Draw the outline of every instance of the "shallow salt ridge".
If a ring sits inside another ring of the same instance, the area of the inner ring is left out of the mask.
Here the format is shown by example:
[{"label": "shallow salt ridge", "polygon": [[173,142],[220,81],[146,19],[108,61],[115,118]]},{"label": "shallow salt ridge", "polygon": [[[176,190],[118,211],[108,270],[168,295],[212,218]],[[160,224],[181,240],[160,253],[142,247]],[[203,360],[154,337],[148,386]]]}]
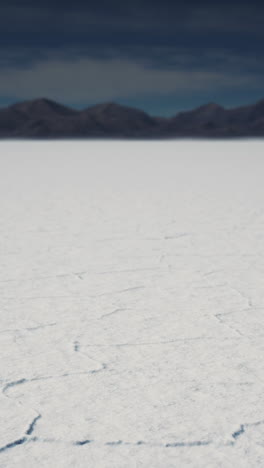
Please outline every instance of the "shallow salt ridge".
[{"label": "shallow salt ridge", "polygon": [[120,467],[196,467],[260,467],[264,458],[263,365],[263,318],[264,296],[262,281],[264,268],[263,150],[264,144],[261,140],[211,141],[180,140],[163,142],[86,141],[48,142],[1,142],[0,161],[0,290],[1,390],[0,467],[86,467],[88,463],[99,468]]}]

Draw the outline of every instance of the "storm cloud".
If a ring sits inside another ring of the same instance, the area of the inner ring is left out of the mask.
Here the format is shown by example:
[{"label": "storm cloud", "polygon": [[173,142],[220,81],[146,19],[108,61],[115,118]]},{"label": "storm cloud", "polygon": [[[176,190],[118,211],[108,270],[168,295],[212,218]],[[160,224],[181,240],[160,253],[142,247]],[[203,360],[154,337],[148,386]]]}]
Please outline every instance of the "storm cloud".
[{"label": "storm cloud", "polygon": [[0,9],[0,100],[4,103],[44,96],[71,104],[79,105],[111,99],[120,100],[143,105],[147,102],[155,110],[155,95],[159,113],[160,96],[171,95],[171,102],[186,101],[195,103],[207,98],[217,100],[226,105],[238,104],[263,96],[263,53],[261,40],[263,35],[262,18],[264,7],[248,1],[236,2],[179,2],[139,0],[132,2],[108,1],[86,2],[78,0],[74,2],[64,1],[63,5],[58,6],[49,1],[2,2]]}]

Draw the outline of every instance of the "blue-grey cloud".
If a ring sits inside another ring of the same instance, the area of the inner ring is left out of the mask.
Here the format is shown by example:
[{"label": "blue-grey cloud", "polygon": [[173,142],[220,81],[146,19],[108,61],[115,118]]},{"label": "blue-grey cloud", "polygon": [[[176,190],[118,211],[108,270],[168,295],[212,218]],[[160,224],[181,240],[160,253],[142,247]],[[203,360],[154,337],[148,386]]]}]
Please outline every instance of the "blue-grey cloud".
[{"label": "blue-grey cloud", "polygon": [[215,89],[219,90],[234,87],[257,86],[259,78],[252,74],[228,73],[223,71],[201,70],[194,69],[187,71],[185,67],[171,68],[165,68],[147,67],[142,63],[130,60],[120,59],[102,59],[78,58],[76,59],[53,59],[37,61],[30,67],[6,68],[0,73],[0,95],[12,96],[18,99],[26,99],[44,96],[69,102],[81,102],[85,100],[106,100],[151,93],[164,94],[183,91],[194,92]]},{"label": "blue-grey cloud", "polygon": [[240,33],[256,36],[264,34],[262,22],[264,7],[261,3],[240,1],[239,5],[233,0],[229,2],[224,1],[220,2],[197,1],[173,2],[168,0],[151,2],[147,0],[128,2],[112,1],[111,2],[79,1],[58,4],[45,1],[31,2],[1,2],[0,13],[1,34],[12,33],[13,38],[24,33],[25,39],[29,39],[30,34],[36,34],[37,41],[43,35],[43,39],[49,40],[48,33],[53,34],[56,39],[62,32],[64,41],[73,34],[86,37],[98,33],[104,37],[109,33],[141,33],[146,34],[152,32],[154,37],[165,33],[169,36],[177,38],[179,33],[187,33],[193,36],[210,34],[214,36],[220,33],[224,33],[234,35]]},{"label": "blue-grey cloud", "polygon": [[168,95],[172,93],[194,95],[209,90],[216,96],[226,92],[226,96],[230,96],[232,90],[239,90],[245,95],[255,89],[261,93],[264,67],[262,40],[264,32],[262,22],[264,6],[255,1],[242,0],[238,3],[233,0],[219,2],[190,0],[175,2],[168,0],[137,0],[126,2],[118,0],[64,1],[63,5],[50,0],[24,0],[22,5],[19,0],[2,0],[0,7],[0,92],[1,100],[30,98],[43,95],[70,103],[93,100],[118,99],[152,95]]}]

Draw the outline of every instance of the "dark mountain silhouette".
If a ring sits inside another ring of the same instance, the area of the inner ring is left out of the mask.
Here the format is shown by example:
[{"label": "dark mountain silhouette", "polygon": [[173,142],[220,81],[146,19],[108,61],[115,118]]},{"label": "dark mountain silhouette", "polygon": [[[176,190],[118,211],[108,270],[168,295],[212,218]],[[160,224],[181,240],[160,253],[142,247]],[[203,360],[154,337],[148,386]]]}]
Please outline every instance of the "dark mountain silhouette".
[{"label": "dark mountain silhouette", "polygon": [[222,125],[225,121],[226,117],[226,110],[222,107],[214,103],[210,103],[199,107],[191,111],[181,112],[171,119],[167,126],[172,130],[179,131],[191,131],[195,129],[200,132],[203,128],[207,128],[211,126],[218,126]]},{"label": "dark mountain silhouette", "polygon": [[17,103],[8,108],[12,110],[31,119],[42,118],[54,116],[70,116],[74,115],[78,112],[70,108],[57,103],[51,100],[44,98],[39,99]]},{"label": "dark mountain silhouette", "polygon": [[88,108],[80,113],[86,118],[88,117],[96,122],[99,127],[102,131],[111,135],[129,136],[152,131],[158,126],[157,120],[146,113],[140,110],[126,106],[122,106],[112,102],[101,104]]},{"label": "dark mountain silhouette", "polygon": [[34,129],[43,128],[43,133],[45,128],[51,128],[54,123],[61,118],[76,115],[77,111],[66,107],[47,99],[40,99],[18,103],[10,106],[4,109],[0,109],[0,136],[10,136],[23,135],[27,136],[29,129]]},{"label": "dark mountain silhouette", "polygon": [[231,109],[227,109],[214,103],[210,103],[187,112],[182,112],[173,117],[168,124],[171,133],[178,134],[182,136],[227,137],[234,136],[240,137],[257,136],[264,136],[264,99],[255,104]]},{"label": "dark mountain silhouette", "polygon": [[233,137],[264,137],[264,99],[254,104],[230,109],[225,108],[215,103],[209,103],[189,111],[181,112],[170,118],[151,116],[141,110],[125,106],[112,102],[103,103],[79,111],[47,99],[43,98],[34,100],[17,103],[5,108],[0,109],[0,138],[167,138],[190,137],[218,138]]}]

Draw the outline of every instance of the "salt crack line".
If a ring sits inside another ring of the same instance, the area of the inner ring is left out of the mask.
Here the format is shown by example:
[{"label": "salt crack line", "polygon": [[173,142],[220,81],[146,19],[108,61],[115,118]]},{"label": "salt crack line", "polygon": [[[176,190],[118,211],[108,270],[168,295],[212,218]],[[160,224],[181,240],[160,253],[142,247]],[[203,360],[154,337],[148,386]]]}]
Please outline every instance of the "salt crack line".
[{"label": "salt crack line", "polygon": [[14,329],[10,329],[0,330],[0,334],[9,334],[13,333],[15,334],[23,332],[31,332],[38,331],[38,330],[50,327],[53,327],[57,325],[57,322],[54,322],[50,323],[37,325],[34,327],[29,327]]},{"label": "salt crack line", "polygon": [[112,311],[113,312],[106,313],[100,316],[99,319],[100,320],[111,316],[116,314],[120,312],[124,312],[130,309],[122,308],[118,308]]},{"label": "salt crack line", "polygon": [[231,330],[236,332],[239,336],[243,337],[245,336],[241,331],[231,324],[225,322],[222,318],[222,317],[231,315],[233,313],[231,312],[229,313],[220,313],[214,314],[214,317],[223,325],[227,327]]},{"label": "salt crack line", "polygon": [[34,433],[35,427],[38,421],[41,417],[41,416],[39,413],[38,416],[36,416],[30,424],[26,432],[26,435],[32,435],[33,431]]},{"label": "salt crack line", "polygon": [[136,287],[132,287],[119,290],[107,292],[101,293],[102,294],[92,295],[89,297],[93,298],[101,297],[105,296],[109,296],[117,294],[121,294],[123,293],[135,291],[145,289],[145,286],[134,286]]},{"label": "salt crack line", "polygon": [[[148,442],[141,440],[134,442],[129,442],[121,440],[109,441],[101,443],[91,439],[87,439],[74,441],[64,441],[50,438],[44,439],[37,437],[26,437],[33,434],[38,420],[42,417],[40,414],[33,419],[23,437],[7,444],[0,448],[0,454],[6,451],[29,442],[36,443],[62,444],[80,447],[93,444],[112,447],[128,446],[132,446],[136,447],[143,446],[163,448],[183,448],[204,447],[214,444],[213,440],[180,441],[165,443]],[[230,444],[234,446],[241,435],[245,434],[247,428],[260,426],[260,425],[264,424],[264,420],[253,423],[249,423],[241,424],[238,430],[232,433],[232,438],[234,439]]]},{"label": "salt crack line", "polygon": [[24,378],[23,378],[16,381],[8,382],[4,387],[2,391],[3,394],[7,396],[8,399],[10,397],[7,394],[8,390],[13,387],[24,384],[25,383],[29,382],[29,380]]},{"label": "salt crack line", "polygon": [[241,424],[239,428],[239,429],[232,433],[232,438],[235,440],[231,443],[234,444],[236,440],[244,434],[246,433],[247,428],[260,426],[260,425],[264,424],[264,420],[261,420],[253,423],[249,423]]},{"label": "salt crack line", "polygon": [[16,440],[10,443],[9,443],[2,447],[0,447],[0,453],[4,452],[17,446],[24,444],[28,439],[26,437],[22,437],[24,438],[18,439]]},{"label": "salt crack line", "polygon": [[9,389],[19,385],[27,384],[27,383],[43,381],[61,379],[59,378],[64,378],[85,375],[92,375],[100,373],[103,371],[108,369],[108,368],[107,364],[103,363],[102,363],[100,368],[87,371],[73,372],[66,373],[58,375],[50,376],[44,376],[36,377],[29,379],[23,378],[16,381],[10,382],[7,383],[2,390],[2,393],[8,398],[9,398],[8,393]]},{"label": "salt crack line", "polygon": [[231,337],[226,337],[222,338],[212,337],[202,337],[184,338],[180,338],[169,340],[153,342],[144,342],[121,343],[105,344],[101,343],[87,344],[83,346],[88,347],[94,348],[114,347],[118,348],[121,347],[132,347],[147,346],[168,345],[176,343],[185,343],[199,341],[218,341],[216,340],[225,341],[236,341],[240,339],[239,337],[235,336]]},{"label": "salt crack line", "polygon": [[77,295],[77,294],[60,295],[38,296],[7,296],[2,298],[3,300],[14,301],[30,301],[46,299],[77,299],[79,300],[85,298],[85,299],[90,298],[98,298],[106,296],[112,296],[129,292],[145,289],[145,286],[137,286],[133,287],[127,288],[124,289],[106,292],[98,294]]},{"label": "salt crack line", "polygon": [[16,447],[24,444],[30,440],[31,440],[28,436],[32,435],[35,429],[37,422],[42,416],[39,413],[38,416],[34,418],[30,424],[29,425],[27,430],[26,431],[24,436],[19,439],[17,439],[14,441],[9,443],[2,447],[0,447],[0,453],[2,453],[6,451]]},{"label": "salt crack line", "polygon": [[0,447],[0,453],[4,452],[26,443],[30,443],[64,444],[70,446],[81,447],[93,444],[95,445],[112,447],[129,446],[138,447],[142,446],[164,448],[186,448],[199,447],[211,445],[214,442],[210,440],[204,440],[180,442],[164,443],[146,442],[141,440],[134,442],[129,442],[121,440],[111,441],[101,443],[91,439],[87,439],[74,441],[64,441],[56,439],[48,438],[43,439],[38,437],[34,437],[30,438],[26,436],[9,443],[2,447]]},{"label": "salt crack line", "polygon": [[[222,317],[226,316],[227,315],[231,315],[234,311],[226,313],[226,312],[214,314],[213,315],[218,322],[228,328],[232,331],[236,333],[237,336],[241,337],[245,337],[245,336],[236,326],[231,323],[226,323],[224,319]],[[231,290],[235,291],[236,293],[240,294],[241,297],[248,300],[248,303],[249,307],[252,307],[252,303],[250,299],[249,299],[239,291],[235,288],[231,286],[230,282],[226,282],[218,286],[223,286],[227,287]],[[203,275],[203,279],[204,279],[206,283],[208,288],[213,289],[216,287],[216,285],[212,285],[208,279],[207,276],[209,275]],[[222,310],[222,305],[218,297],[215,297],[214,299],[220,307]]]}]

